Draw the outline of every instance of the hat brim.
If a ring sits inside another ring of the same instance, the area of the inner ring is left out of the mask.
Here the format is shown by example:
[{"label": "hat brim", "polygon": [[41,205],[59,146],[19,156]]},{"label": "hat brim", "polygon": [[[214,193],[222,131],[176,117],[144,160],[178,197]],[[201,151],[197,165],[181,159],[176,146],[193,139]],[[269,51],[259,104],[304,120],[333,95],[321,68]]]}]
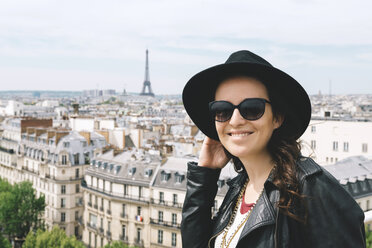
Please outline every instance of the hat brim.
[{"label": "hat brim", "polygon": [[220,64],[202,71],[192,77],[185,86],[182,95],[183,103],[187,113],[198,128],[207,136],[215,140],[219,140],[215,125],[214,117],[210,116],[208,104],[214,100],[217,87],[222,81],[230,77],[238,75],[248,75],[256,77],[267,87],[269,91],[276,94],[286,107],[285,119],[280,129],[289,138],[298,139],[305,131],[310,121],[311,115],[311,103],[308,95],[301,85],[293,78],[284,72],[274,67],[268,66],[262,64],[241,62],[235,62],[237,63]]}]

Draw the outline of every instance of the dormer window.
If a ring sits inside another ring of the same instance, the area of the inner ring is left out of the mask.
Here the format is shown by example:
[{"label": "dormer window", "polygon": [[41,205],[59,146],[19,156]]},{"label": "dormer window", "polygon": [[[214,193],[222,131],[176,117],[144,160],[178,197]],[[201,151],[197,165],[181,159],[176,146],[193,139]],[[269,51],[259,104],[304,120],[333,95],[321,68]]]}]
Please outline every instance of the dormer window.
[{"label": "dormer window", "polygon": [[100,162],[99,160],[96,165],[96,168],[99,168],[102,164],[101,160]]},{"label": "dormer window", "polygon": [[65,142],[64,141],[63,146],[66,148],[70,147],[70,142]]},{"label": "dormer window", "polygon": [[110,164],[107,169],[108,171],[112,171],[114,167],[114,164]]},{"label": "dormer window", "polygon": [[170,177],[170,173],[165,171],[162,171],[161,174],[161,181],[164,182],[168,181]]},{"label": "dormer window", "polygon": [[136,171],[136,169],[137,168],[133,167],[129,169],[128,172],[129,175],[134,175]]},{"label": "dormer window", "polygon": [[182,181],[183,181],[185,176],[183,176],[185,175],[177,172],[175,174],[175,179],[176,183],[182,183]]},{"label": "dormer window", "polygon": [[150,177],[152,174],[153,170],[148,168],[148,169],[145,170],[145,175],[146,177]]},{"label": "dormer window", "polygon": [[116,166],[115,169],[115,174],[118,174],[119,170],[120,172],[121,166]]},{"label": "dormer window", "polygon": [[108,164],[107,162],[104,162],[101,168],[103,170],[105,170],[107,168]]}]

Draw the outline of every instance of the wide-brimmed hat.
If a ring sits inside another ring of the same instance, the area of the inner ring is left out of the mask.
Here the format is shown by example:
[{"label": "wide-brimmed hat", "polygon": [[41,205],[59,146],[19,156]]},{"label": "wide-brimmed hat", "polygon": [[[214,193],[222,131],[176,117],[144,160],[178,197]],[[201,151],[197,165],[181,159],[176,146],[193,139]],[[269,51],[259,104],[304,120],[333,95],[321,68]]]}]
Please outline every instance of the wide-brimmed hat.
[{"label": "wide-brimmed hat", "polygon": [[214,100],[217,87],[225,79],[235,76],[241,76],[245,75],[254,77],[261,81],[266,87],[270,95],[275,95],[277,107],[284,113],[284,121],[278,131],[287,138],[294,139],[298,139],[305,131],[309,123],[311,115],[311,106],[309,96],[300,84],[290,76],[284,72],[274,67],[264,59],[257,55],[249,51],[244,50],[232,53],[225,63],[214,66],[200,72],[193,76],[186,84],[183,91],[183,103],[186,110],[191,119],[200,130],[207,136],[215,140],[219,140],[215,126],[215,122],[214,117],[210,115],[208,103]]}]

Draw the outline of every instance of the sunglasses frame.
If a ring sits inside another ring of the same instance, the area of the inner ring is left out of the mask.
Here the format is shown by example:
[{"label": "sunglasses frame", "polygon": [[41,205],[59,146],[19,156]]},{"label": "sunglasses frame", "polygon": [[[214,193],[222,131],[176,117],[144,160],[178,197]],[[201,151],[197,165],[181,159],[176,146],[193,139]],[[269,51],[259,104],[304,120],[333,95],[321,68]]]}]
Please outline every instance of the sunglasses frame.
[{"label": "sunglasses frame", "polygon": [[[226,120],[223,121],[217,120],[215,115],[213,116],[216,122],[225,122],[231,119],[232,116],[234,111],[236,108],[238,109],[241,116],[245,119],[251,121],[257,120],[261,118],[265,112],[266,107],[265,105],[266,103],[270,104],[272,103],[268,100],[263,98],[247,98],[243,100],[237,105],[235,105],[230,102],[222,100],[217,101],[213,101],[209,103],[209,109],[210,113],[212,113],[212,109],[211,109],[213,104],[219,102],[223,102],[227,103],[233,107],[232,110],[230,117]],[[243,102],[248,101],[246,100],[250,101],[254,100],[258,100],[263,103],[264,103],[264,108],[261,115],[257,118],[253,119],[248,119],[242,115],[240,107]]]}]

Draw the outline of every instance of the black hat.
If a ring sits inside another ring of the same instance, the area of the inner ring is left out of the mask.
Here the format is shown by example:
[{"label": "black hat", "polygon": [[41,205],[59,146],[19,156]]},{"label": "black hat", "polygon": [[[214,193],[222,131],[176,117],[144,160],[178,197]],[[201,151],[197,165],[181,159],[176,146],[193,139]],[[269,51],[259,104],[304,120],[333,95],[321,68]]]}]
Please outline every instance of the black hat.
[{"label": "black hat", "polygon": [[207,136],[215,140],[219,140],[215,126],[215,122],[214,117],[210,115],[208,103],[214,100],[217,87],[224,80],[233,76],[241,76],[245,75],[254,77],[261,81],[266,87],[270,95],[275,95],[278,100],[282,114],[284,114],[284,121],[279,129],[282,135],[291,139],[298,139],[305,131],[309,123],[311,115],[311,106],[309,96],[300,84],[290,76],[284,72],[274,67],[264,59],[257,55],[249,51],[244,50],[232,53],[224,64],[217,65],[202,71],[192,77],[185,86],[183,92],[183,103],[186,110],[191,119],[200,130]]}]

